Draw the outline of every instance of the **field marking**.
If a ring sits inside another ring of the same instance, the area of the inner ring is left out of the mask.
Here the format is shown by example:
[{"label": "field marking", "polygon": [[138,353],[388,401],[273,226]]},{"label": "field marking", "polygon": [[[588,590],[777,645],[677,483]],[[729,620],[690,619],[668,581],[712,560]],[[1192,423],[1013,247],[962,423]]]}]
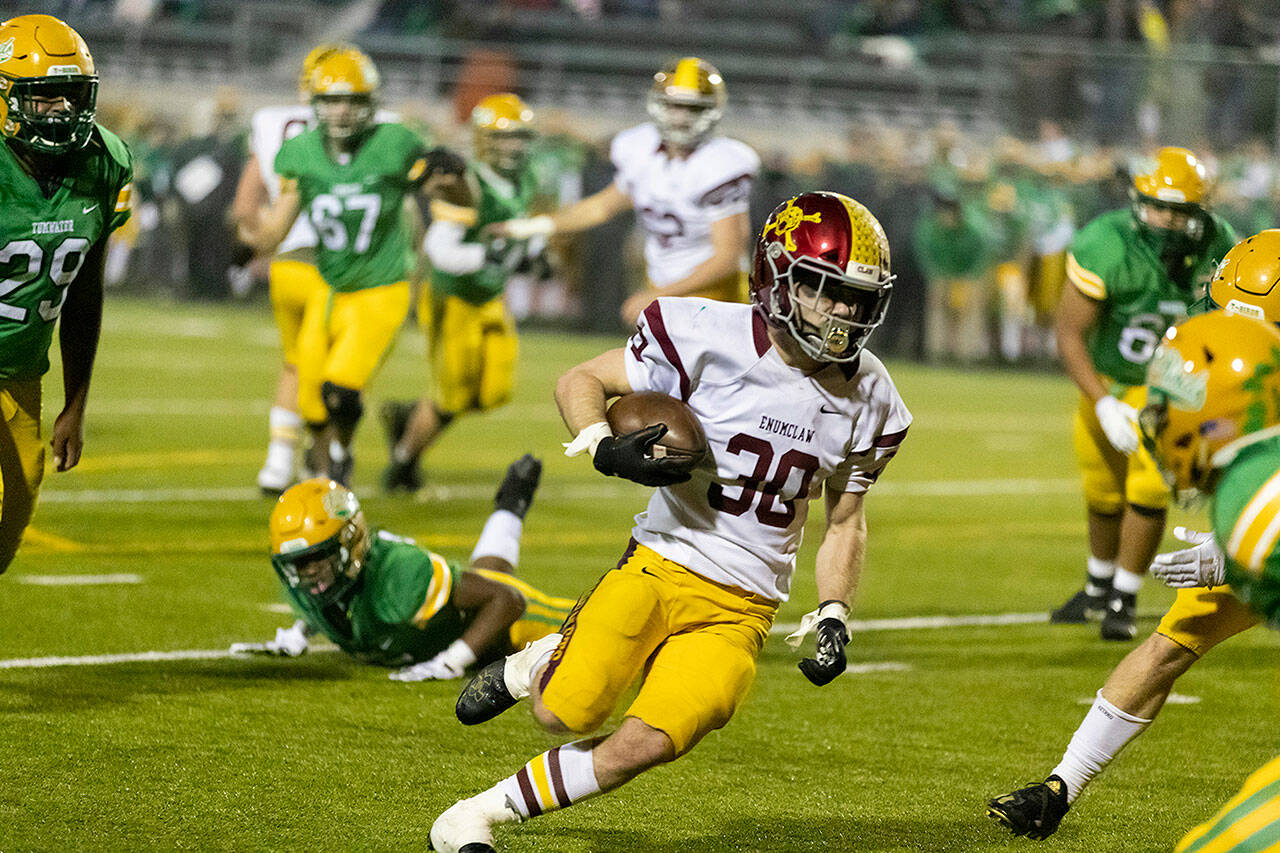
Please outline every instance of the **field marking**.
[{"label": "field marking", "polygon": [[[249,660],[268,656],[233,654],[227,649],[215,650],[189,650],[161,651],[81,656],[57,656],[33,658],[0,660],[0,669],[31,669],[76,666],[92,666],[137,663],[224,659]],[[335,646],[324,645],[317,648],[313,644],[306,654],[327,654],[339,651]]]},{"label": "field marking", "polygon": [[[999,626],[1045,623],[1050,619],[1047,611],[1028,613],[976,614],[971,615],[860,619],[849,620],[848,628],[851,633],[878,631],[911,630],[931,630],[958,627]],[[789,634],[799,629],[799,623],[775,623],[771,629],[770,634]]]},{"label": "field marking", "polygon": [[21,584],[44,586],[75,586],[139,584],[143,582],[142,576],[135,574],[118,573],[118,574],[84,575],[18,575],[16,581]]},{"label": "field marking", "polygon": [[907,663],[891,661],[872,662],[848,665],[845,672],[851,674],[869,674],[881,672],[907,672],[913,668]]}]

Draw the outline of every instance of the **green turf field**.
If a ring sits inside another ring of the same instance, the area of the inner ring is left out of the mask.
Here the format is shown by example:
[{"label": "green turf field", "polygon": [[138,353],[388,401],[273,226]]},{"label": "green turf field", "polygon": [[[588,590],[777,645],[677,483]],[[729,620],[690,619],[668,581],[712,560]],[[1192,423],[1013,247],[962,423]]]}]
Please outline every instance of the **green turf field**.
[{"label": "green turf field", "polygon": [[[89,408],[85,459],[74,472],[48,476],[28,542],[0,584],[0,850],[424,850],[431,820],[455,800],[488,786],[552,743],[520,708],[484,726],[466,730],[451,717],[457,683],[402,684],[328,652],[293,661],[233,660],[220,655],[232,641],[267,639],[286,622],[266,554],[267,503],[252,485],[265,448],[267,411],[278,355],[266,306],[212,307],[111,298]],[[1096,690],[1129,646],[1098,641],[1095,629],[1036,624],[908,629],[893,625],[854,633],[850,663],[869,666],[819,690],[804,680],[779,636],[767,645],[753,692],[739,716],[686,757],[607,796],[499,833],[499,846],[510,851],[963,851],[1031,849],[984,818],[985,799],[1041,777],[1053,766]],[[1084,522],[1067,433],[1073,392],[1063,378],[889,365],[916,420],[903,450],[869,497],[870,557],[854,615],[860,619],[1046,612],[1077,588],[1084,562]],[[526,334],[516,400],[498,413],[459,422],[429,457],[430,499],[384,498],[374,488],[386,454],[375,418],[358,435],[356,485],[372,521],[465,560],[506,463],[528,450],[545,458],[544,484],[526,524],[521,574],[547,591],[574,597],[617,561],[646,489],[596,475],[588,463],[559,455],[563,433],[550,394],[560,370],[619,341]],[[1056,836],[1035,850],[1162,852],[1234,793],[1246,775],[1277,751],[1276,638],[1256,629],[1218,649],[1177,685],[1180,697],[1078,802]],[[422,340],[407,332],[371,392],[371,403],[416,394],[423,384]],[[813,606],[812,551],[822,520],[815,516],[783,623]],[[21,659],[203,651],[145,662],[13,665]],[[1140,600],[1146,632],[1173,595],[1149,585]],[[79,575],[121,575],[132,583],[52,586],[47,580]],[[46,425],[62,405],[57,372],[46,383]]]}]

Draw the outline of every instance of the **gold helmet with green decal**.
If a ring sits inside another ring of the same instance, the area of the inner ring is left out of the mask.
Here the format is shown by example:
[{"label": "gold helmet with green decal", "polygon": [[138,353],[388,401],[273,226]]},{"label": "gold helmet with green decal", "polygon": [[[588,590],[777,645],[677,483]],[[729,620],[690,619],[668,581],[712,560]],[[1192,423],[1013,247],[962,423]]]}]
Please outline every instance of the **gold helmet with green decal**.
[{"label": "gold helmet with green decal", "polygon": [[313,478],[292,486],[277,500],[269,519],[269,526],[273,567],[287,586],[312,598],[323,606],[339,601],[356,583],[371,543],[371,534],[358,501],[350,490],[327,478]]}]

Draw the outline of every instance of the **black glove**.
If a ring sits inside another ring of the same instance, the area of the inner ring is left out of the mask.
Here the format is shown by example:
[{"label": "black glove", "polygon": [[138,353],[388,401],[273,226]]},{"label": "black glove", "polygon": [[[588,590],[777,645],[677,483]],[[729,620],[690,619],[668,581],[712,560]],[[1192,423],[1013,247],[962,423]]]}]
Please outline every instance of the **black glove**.
[{"label": "black glove", "polygon": [[424,174],[424,181],[439,175],[460,175],[464,173],[466,166],[465,160],[458,154],[443,146],[439,146],[430,150],[426,156],[426,170]]},{"label": "black glove", "polygon": [[655,457],[651,455],[652,446],[666,434],[668,428],[663,424],[656,424],[640,430],[619,436],[604,437],[598,444],[593,460],[594,467],[603,474],[622,477],[645,486],[660,487],[688,481],[691,477],[690,460],[676,457]]},{"label": "black glove", "polygon": [[849,639],[848,632],[843,620],[828,616],[817,623],[816,630],[817,647],[815,658],[806,658],[799,662],[798,666],[801,672],[816,686],[825,686],[846,670],[847,663],[845,649]]}]

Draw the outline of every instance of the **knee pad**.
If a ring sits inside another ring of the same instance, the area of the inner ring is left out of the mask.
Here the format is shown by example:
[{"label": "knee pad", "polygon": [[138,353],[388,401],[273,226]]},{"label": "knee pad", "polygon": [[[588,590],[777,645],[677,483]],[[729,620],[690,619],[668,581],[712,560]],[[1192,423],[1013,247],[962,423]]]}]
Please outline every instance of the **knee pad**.
[{"label": "knee pad", "polygon": [[364,409],[360,391],[336,385],[330,382],[323,382],[320,393],[331,423],[340,428],[354,427],[359,421],[363,414]]}]

